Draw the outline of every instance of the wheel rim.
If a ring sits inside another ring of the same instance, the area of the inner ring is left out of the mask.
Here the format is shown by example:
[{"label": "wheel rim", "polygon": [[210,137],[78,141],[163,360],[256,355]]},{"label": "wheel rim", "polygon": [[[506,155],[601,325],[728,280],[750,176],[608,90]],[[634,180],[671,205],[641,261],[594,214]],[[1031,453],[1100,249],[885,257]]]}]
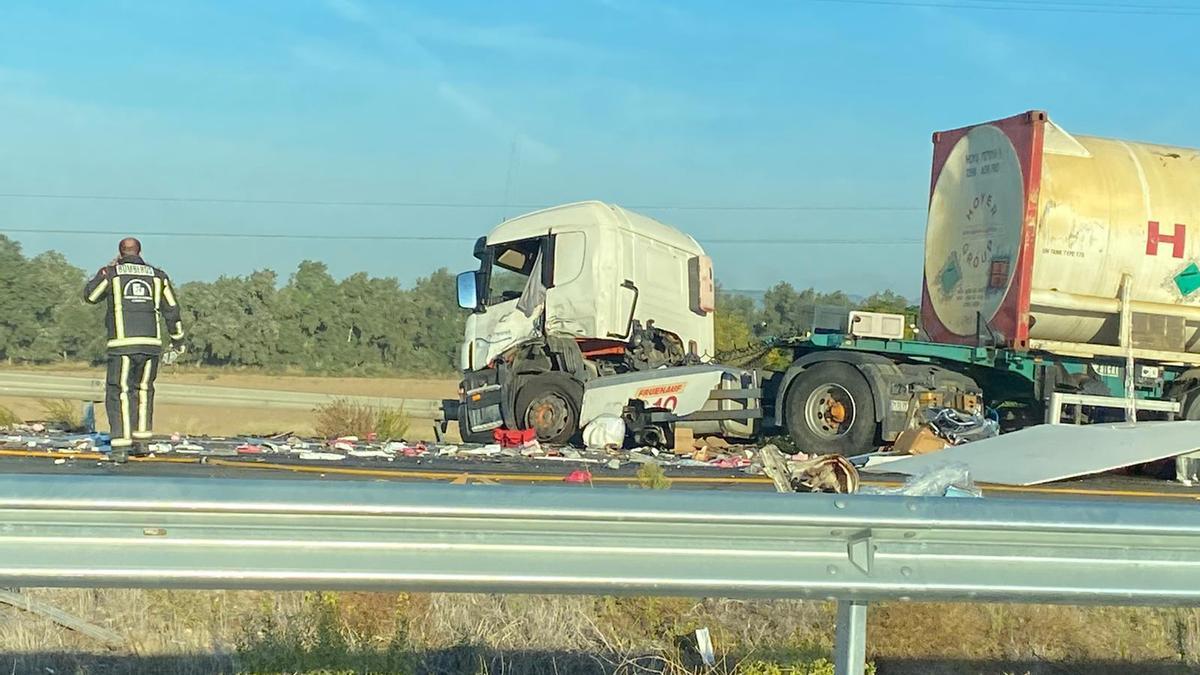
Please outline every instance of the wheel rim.
[{"label": "wheel rim", "polygon": [[805,416],[807,425],[814,434],[823,439],[833,439],[848,433],[854,422],[855,416],[854,400],[846,388],[836,383],[826,383],[818,387],[809,395],[805,407]]},{"label": "wheel rim", "polygon": [[535,428],[538,438],[543,439],[554,438],[565,432],[569,423],[570,408],[564,397],[554,393],[545,393],[531,401],[526,411],[525,418],[526,428]]}]

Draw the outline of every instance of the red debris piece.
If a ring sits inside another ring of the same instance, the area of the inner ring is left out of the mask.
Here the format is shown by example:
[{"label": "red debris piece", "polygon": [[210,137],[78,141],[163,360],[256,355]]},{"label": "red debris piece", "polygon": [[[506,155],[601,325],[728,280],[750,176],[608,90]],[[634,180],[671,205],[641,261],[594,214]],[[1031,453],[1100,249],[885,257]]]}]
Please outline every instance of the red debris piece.
[{"label": "red debris piece", "polygon": [[375,442],[377,439],[377,434],[374,432],[369,432],[366,436],[366,440],[369,442]]},{"label": "red debris piece", "polygon": [[571,483],[590,484],[592,481],[592,474],[586,470],[574,470],[564,478],[564,482]]},{"label": "red debris piece", "polygon": [[522,448],[536,440],[536,429],[514,430],[501,428],[493,431],[493,438],[495,442],[506,448]]}]

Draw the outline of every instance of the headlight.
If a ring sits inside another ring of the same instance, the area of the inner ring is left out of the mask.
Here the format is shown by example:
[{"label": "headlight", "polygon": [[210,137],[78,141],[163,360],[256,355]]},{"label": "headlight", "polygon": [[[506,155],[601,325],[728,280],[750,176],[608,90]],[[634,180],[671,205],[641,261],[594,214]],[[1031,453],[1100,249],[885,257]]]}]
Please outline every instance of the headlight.
[{"label": "headlight", "polygon": [[489,345],[486,339],[476,339],[472,345],[471,364],[473,370],[481,369],[487,366],[487,358],[489,354]]}]

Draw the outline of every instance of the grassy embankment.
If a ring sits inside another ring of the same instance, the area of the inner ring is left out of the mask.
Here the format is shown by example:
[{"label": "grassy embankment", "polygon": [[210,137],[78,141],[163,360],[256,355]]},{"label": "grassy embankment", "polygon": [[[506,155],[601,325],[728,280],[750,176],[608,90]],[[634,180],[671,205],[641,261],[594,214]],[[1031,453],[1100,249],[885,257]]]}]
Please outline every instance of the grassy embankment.
[{"label": "grassy embankment", "polygon": [[[0,672],[33,673],[402,673],[744,673],[748,675],[831,674],[828,658],[832,643],[833,611],[828,603],[788,601],[767,602],[671,599],[406,594],[36,590],[31,593],[129,637],[128,648],[112,652],[44,620],[0,608]],[[1021,673],[1043,674],[1194,673],[1200,669],[1200,609],[1178,610],[934,604],[883,604],[871,608],[868,651],[880,674]],[[698,627],[710,628],[720,662],[716,669],[703,669],[692,649],[691,633]]]},{"label": "grassy embankment", "polygon": [[[289,373],[270,373],[261,371],[188,367],[164,367],[158,379],[160,384],[183,384],[254,389],[264,389],[374,397],[433,399],[454,398],[457,394],[457,380],[447,376],[436,378],[406,377],[328,377]],[[314,417],[310,411],[283,410],[237,406],[220,407],[162,404],[156,406],[155,429],[161,433],[177,432],[194,435],[271,434],[285,431],[309,436],[314,433]],[[76,364],[47,367],[5,367],[14,370],[51,375],[64,375],[104,379],[104,368]],[[0,405],[12,410],[18,418],[28,420],[45,419],[44,402],[33,398],[0,397]],[[415,439],[428,440],[433,436],[431,423],[413,419],[412,431]],[[100,429],[108,429],[102,410],[97,410]]]}]

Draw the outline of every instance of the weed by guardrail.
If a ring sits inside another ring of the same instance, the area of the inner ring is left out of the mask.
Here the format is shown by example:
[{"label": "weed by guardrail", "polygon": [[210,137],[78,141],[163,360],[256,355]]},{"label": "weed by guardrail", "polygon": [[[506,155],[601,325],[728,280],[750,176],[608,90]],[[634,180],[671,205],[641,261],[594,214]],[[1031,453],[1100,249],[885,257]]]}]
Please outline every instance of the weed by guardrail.
[{"label": "weed by guardrail", "polygon": [[319,436],[334,438],[342,436],[354,436],[365,437],[374,433],[380,440],[401,439],[406,435],[410,427],[410,418],[402,408],[391,408],[345,398],[340,398],[315,409],[314,429]]},{"label": "weed by guardrail", "polygon": [[44,421],[53,425],[58,425],[70,430],[82,428],[82,412],[79,402],[66,399],[43,399],[39,401],[43,412]]}]

